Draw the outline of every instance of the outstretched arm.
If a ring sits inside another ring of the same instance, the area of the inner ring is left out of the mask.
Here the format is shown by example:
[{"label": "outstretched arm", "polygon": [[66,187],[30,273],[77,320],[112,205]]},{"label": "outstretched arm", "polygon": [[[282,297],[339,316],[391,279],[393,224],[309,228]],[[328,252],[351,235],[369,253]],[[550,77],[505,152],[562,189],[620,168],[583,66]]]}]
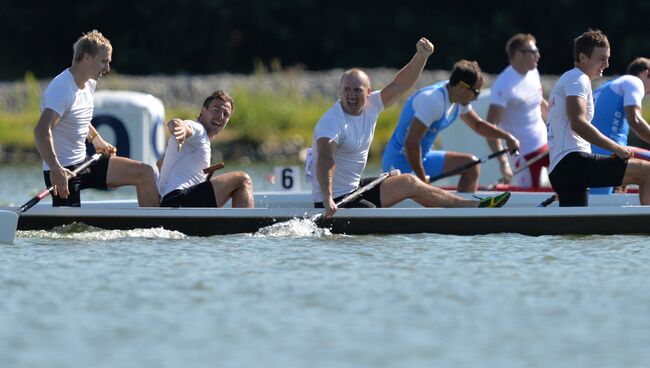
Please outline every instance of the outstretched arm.
[{"label": "outstretched arm", "polygon": [[[193,130],[182,120],[178,118],[172,119],[166,124],[169,132],[178,142],[177,150],[180,151],[185,141],[188,137],[192,136]],[[161,172],[164,161],[164,152],[159,160],[157,160],[156,165]]]},{"label": "outstretched arm", "polygon": [[[491,104],[488,111],[487,116],[487,121],[497,125],[501,122],[505,109],[504,107],[495,104]],[[512,169],[510,167],[507,155],[500,155],[498,158],[500,165],[501,171],[503,175],[502,182],[509,185],[513,175]],[[496,138],[492,138],[488,137],[490,138],[486,138],[488,144],[492,151],[493,152],[497,152],[503,150],[502,145],[500,139]]]},{"label": "outstretched arm", "polygon": [[384,107],[388,107],[395,103],[399,98],[403,94],[413,86],[421,74],[428,58],[434,52],[434,47],[432,43],[425,38],[421,38],[416,45],[416,53],[408,64],[405,65],[395,76],[391,83],[381,90],[381,96]]},{"label": "outstretched arm", "polygon": [[331,217],[338,210],[333,198],[333,178],[336,166],[334,156],[336,149],[336,143],[329,138],[319,138],[317,142],[318,155],[316,165],[316,172],[317,178],[323,197],[323,205],[325,209],[325,217]]},{"label": "outstretched arm", "polygon": [[192,136],[193,132],[192,128],[188,125],[182,120],[178,118],[174,118],[167,123],[167,126],[170,133],[178,142],[178,150],[180,151],[186,139]]}]

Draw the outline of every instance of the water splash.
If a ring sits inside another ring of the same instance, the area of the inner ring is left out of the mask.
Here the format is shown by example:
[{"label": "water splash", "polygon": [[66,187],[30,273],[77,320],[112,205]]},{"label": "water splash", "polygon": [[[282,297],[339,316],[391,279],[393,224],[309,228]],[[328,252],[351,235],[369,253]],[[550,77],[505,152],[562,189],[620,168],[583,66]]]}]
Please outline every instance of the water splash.
[{"label": "water splash", "polygon": [[171,239],[185,239],[187,236],[180,232],[176,231],[167,230],[161,227],[157,228],[124,230],[107,230],[87,225],[83,223],[74,222],[74,223],[57,227],[50,230],[22,231],[17,231],[17,237],[32,239],[38,238],[43,239],[58,239],[81,240],[109,240],[127,238]]},{"label": "water splash", "polygon": [[280,237],[319,237],[330,236],[332,235],[330,230],[326,228],[322,228],[318,227],[313,218],[294,218],[288,221],[281,222],[259,229],[255,236]]}]

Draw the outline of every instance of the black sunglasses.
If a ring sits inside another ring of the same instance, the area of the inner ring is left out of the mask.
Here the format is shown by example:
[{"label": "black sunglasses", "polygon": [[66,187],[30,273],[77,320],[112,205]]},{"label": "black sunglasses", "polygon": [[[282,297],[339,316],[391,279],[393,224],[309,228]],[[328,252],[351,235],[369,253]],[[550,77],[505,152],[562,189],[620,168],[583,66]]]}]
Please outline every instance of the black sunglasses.
[{"label": "black sunglasses", "polygon": [[480,90],[475,88],[473,88],[467,83],[461,80],[459,83],[465,88],[468,89],[473,92],[473,93],[476,99],[480,94]]},{"label": "black sunglasses", "polygon": [[539,54],[539,49],[535,48],[533,49],[519,49],[517,50],[523,53],[526,53]]}]

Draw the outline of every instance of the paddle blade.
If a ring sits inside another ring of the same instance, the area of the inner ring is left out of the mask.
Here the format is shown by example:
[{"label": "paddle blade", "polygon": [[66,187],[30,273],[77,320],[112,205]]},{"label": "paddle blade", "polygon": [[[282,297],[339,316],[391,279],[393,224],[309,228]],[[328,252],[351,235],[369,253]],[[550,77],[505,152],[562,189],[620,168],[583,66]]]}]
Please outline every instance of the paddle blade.
[{"label": "paddle blade", "polygon": [[18,216],[15,212],[0,210],[0,243],[5,244],[12,244],[14,243],[17,227],[18,220]]}]

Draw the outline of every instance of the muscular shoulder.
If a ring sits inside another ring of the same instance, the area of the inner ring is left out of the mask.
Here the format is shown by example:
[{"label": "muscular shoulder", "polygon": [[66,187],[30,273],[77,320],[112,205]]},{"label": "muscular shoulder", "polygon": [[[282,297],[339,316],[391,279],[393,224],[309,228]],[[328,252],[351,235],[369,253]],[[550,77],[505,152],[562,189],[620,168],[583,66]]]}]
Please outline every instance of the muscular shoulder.
[{"label": "muscular shoulder", "polygon": [[438,120],[442,117],[448,102],[443,92],[439,89],[427,90],[422,92],[414,98],[413,102],[414,116],[423,123],[428,126],[434,121]]},{"label": "muscular shoulder", "polygon": [[339,101],[338,101],[323,114],[317,123],[314,129],[314,140],[318,140],[320,138],[336,138],[343,132],[345,124],[345,117]]},{"label": "muscular shoulder", "polygon": [[492,89],[499,88],[508,88],[512,86],[519,79],[522,77],[516,72],[512,66],[508,66],[499,74],[492,85]]},{"label": "muscular shoulder", "polygon": [[439,89],[432,89],[423,91],[416,96],[413,100],[413,106],[416,111],[423,108],[439,108],[440,110],[444,109],[446,102],[445,94]]},{"label": "muscular shoulder", "polygon": [[188,126],[189,126],[192,131],[193,135],[206,135],[206,130],[204,126],[199,122],[191,120],[184,120],[183,122]]},{"label": "muscular shoulder", "polygon": [[512,96],[512,92],[515,85],[521,80],[521,76],[509,65],[495,80],[491,87],[490,103],[505,107]]},{"label": "muscular shoulder", "polygon": [[638,92],[644,93],[644,88],[643,83],[641,79],[635,76],[631,75],[625,75],[616,79],[612,84],[616,84],[621,91],[629,93]]},{"label": "muscular shoulder", "polygon": [[566,90],[566,96],[580,96],[582,97],[590,95],[591,89],[591,82],[588,76],[579,69],[578,68],[574,68],[563,75],[558,83],[563,86]]},{"label": "muscular shoulder", "polygon": [[44,92],[46,94],[59,94],[63,93],[68,94],[73,93],[77,88],[74,82],[72,75],[66,70],[58,75],[49,83]]},{"label": "muscular shoulder", "polygon": [[381,90],[377,90],[379,91],[373,91],[370,96],[369,103],[366,109],[366,112],[372,114],[379,114],[384,108],[383,102],[381,96]]},{"label": "muscular shoulder", "polygon": [[48,85],[44,91],[41,101],[41,112],[47,108],[48,108],[54,111],[59,115],[63,115],[65,111],[71,107],[75,99],[75,94],[78,89],[71,74],[66,70],[53,79]]}]

